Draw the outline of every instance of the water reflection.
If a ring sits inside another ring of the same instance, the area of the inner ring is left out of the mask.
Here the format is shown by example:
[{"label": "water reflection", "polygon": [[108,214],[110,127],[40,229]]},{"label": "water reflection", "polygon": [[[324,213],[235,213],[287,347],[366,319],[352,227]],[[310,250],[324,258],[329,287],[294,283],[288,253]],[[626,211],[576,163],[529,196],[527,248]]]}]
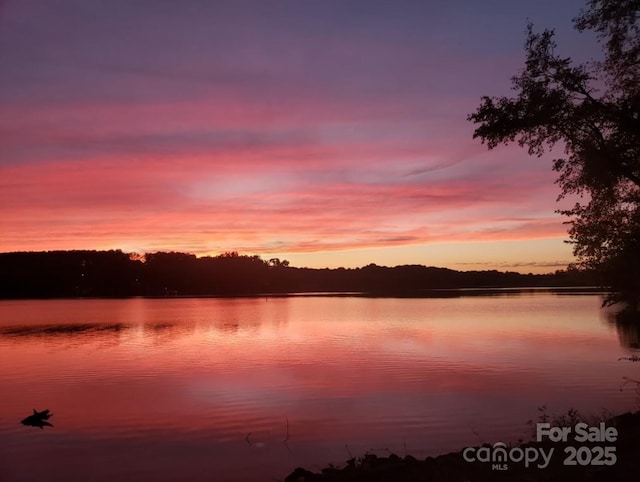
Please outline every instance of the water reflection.
[{"label": "water reflection", "polygon": [[45,325],[27,326],[16,326],[0,327],[0,336],[13,337],[26,340],[27,342],[30,337],[75,337],[85,335],[90,335],[114,333],[119,333],[132,327],[121,323],[117,324],[101,324],[86,323],[82,324]]},{"label": "water reflection", "polygon": [[153,323],[145,324],[144,326],[145,330],[148,330],[154,333],[161,333],[169,330],[174,327],[175,327],[175,323],[169,323],[163,322],[165,323]]},{"label": "water reflection", "polygon": [[610,308],[608,309],[603,309],[602,312],[605,318],[610,325],[615,327],[618,334],[621,345],[632,349],[640,349],[640,314],[635,314],[615,308]]},{"label": "water reflection", "polygon": [[[475,296],[484,297],[508,297],[526,295],[545,295],[552,294],[558,296],[569,296],[593,294],[600,294],[604,292],[599,288],[591,287],[548,287],[528,288],[511,287],[507,288],[467,288],[445,289],[436,289],[422,290],[418,297],[437,298],[455,298]],[[407,294],[407,297],[416,297],[415,293],[413,296]]]},{"label": "water reflection", "polygon": [[[112,336],[134,331],[139,327],[144,338],[152,339],[156,342],[168,342],[192,333],[196,328],[223,333],[229,335],[236,335],[244,331],[257,331],[262,323],[255,321],[244,321],[229,319],[230,320],[203,322],[145,323],[141,325],[135,324],[114,323],[93,324],[87,323],[55,325],[37,325],[0,327],[0,338],[4,338],[13,343],[31,343],[34,338],[55,341],[77,341],[83,339],[102,342],[113,341]],[[116,337],[115,341],[123,341],[122,337]]]},{"label": "water reflection", "polygon": [[[3,400],[0,435],[7,448],[0,456],[0,467],[13,479],[48,479],[37,467],[53,467],[56,480],[122,480],[134,469],[144,480],[250,480],[281,479],[298,464],[312,468],[345,461],[345,443],[356,456],[376,446],[423,456],[457,449],[477,441],[476,432],[489,441],[516,439],[527,430],[524,424],[544,403],[557,413],[572,407],[588,412],[606,407],[615,412],[628,401],[629,394],[618,389],[628,365],[616,361],[629,352],[617,344],[616,333],[598,318],[600,298],[592,295],[558,296],[552,293],[527,293],[500,297],[421,298],[307,297],[258,299],[56,300],[24,302],[0,302],[0,384],[11,396]],[[56,430],[27,430],[15,422],[25,416],[24,407],[55,406]],[[71,467],[68,453],[83,453],[86,457],[74,457]],[[35,458],[42,462],[39,466],[28,463]]]}]

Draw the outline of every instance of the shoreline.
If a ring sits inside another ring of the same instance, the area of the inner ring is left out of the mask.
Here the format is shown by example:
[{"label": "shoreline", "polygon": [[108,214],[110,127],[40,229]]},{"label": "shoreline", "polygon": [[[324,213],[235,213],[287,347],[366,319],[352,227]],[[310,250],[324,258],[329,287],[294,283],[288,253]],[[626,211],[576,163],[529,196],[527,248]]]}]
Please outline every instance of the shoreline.
[{"label": "shoreline", "polygon": [[412,291],[388,291],[384,292],[352,291],[300,291],[224,294],[186,294],[113,296],[61,296],[39,297],[0,297],[0,300],[9,301],[52,300],[103,300],[116,299],[222,299],[251,298],[293,298],[316,297],[334,297],[338,298],[349,297],[372,298],[442,298],[484,296],[505,296],[515,294],[520,294],[546,292],[571,295],[586,294],[608,294],[608,290],[595,286],[557,286],[506,286],[484,287],[436,288],[423,289]]},{"label": "shoreline", "polygon": [[[349,459],[342,468],[328,466],[316,474],[299,466],[285,478],[284,482],[413,482],[421,481],[440,482],[488,482],[497,480],[511,482],[600,481],[636,482],[640,473],[640,411],[624,413],[607,419],[598,426],[591,426],[587,429],[594,432],[590,437],[602,439],[591,441],[579,441],[568,436],[566,441],[555,442],[546,440],[506,445],[500,443],[478,446],[423,459],[418,459],[410,455],[403,457],[393,454],[383,457],[367,453],[363,457]],[[525,460],[516,461],[521,452],[536,457],[530,464]],[[483,454],[490,454],[495,460],[480,461],[468,459],[482,458],[480,449],[484,449]],[[498,445],[505,450],[507,459],[495,457]],[[611,434],[607,430],[616,432],[615,441],[611,441]],[[601,447],[610,456],[601,458]],[[608,440],[603,436],[605,432],[610,436]],[[551,423],[551,427],[558,427],[556,423]]]}]

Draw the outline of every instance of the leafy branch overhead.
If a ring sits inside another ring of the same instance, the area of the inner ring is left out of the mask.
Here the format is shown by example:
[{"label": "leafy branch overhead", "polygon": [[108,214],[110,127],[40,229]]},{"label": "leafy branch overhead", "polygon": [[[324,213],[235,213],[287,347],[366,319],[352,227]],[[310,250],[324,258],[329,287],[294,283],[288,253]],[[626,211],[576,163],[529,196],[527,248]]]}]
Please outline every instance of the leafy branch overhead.
[{"label": "leafy branch overhead", "polygon": [[579,32],[591,31],[596,34],[603,53],[600,59],[579,64],[558,54],[553,29],[537,33],[530,23],[527,28],[525,65],[521,72],[512,78],[513,97],[483,97],[477,110],[467,118],[478,125],[473,138],[480,138],[491,150],[501,144],[517,143],[532,155],[539,157],[556,145],[564,147],[564,156],[553,161],[553,169],[559,173],[557,182],[561,189],[561,198],[571,194],[580,195],[582,200],[571,209],[559,211],[570,217],[570,238],[580,265],[584,268],[596,270],[601,274],[603,283],[614,291],[608,302],[625,301],[631,309],[637,311],[640,301],[640,0],[592,0],[573,22]]}]

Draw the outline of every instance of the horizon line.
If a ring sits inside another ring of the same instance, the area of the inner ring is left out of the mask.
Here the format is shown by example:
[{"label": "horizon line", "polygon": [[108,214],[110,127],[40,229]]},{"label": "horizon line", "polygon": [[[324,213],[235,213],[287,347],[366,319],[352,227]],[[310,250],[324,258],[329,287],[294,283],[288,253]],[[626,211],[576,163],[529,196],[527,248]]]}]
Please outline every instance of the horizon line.
[{"label": "horizon line", "polygon": [[[204,255],[183,251],[170,250],[164,251],[163,250],[140,253],[135,251],[128,252],[120,248],[112,248],[108,249],[67,249],[11,251],[1,251],[0,255],[15,254],[67,253],[78,252],[92,252],[96,253],[115,252],[120,252],[128,256],[132,261],[136,260],[145,263],[145,255],[161,253],[170,254],[178,254],[192,256],[197,259],[227,257],[243,257],[248,258],[257,257],[262,261],[266,263],[273,259],[289,262],[285,258],[273,257],[269,259],[264,258],[259,254],[243,254],[238,251],[224,251],[216,255],[208,254]],[[444,269],[459,272],[481,272],[494,271],[502,273],[513,273],[525,276],[531,275],[536,276],[553,275],[558,272],[579,271],[585,271],[575,266],[573,262],[559,262],[535,264],[537,263],[521,263],[520,266],[551,266],[558,265],[556,270],[543,273],[524,273],[507,269],[505,270],[496,268],[463,270],[456,269],[443,266],[430,265],[414,263],[397,264],[393,266],[385,265],[381,265],[374,262],[359,266],[353,267],[348,267],[340,266],[331,268],[327,266],[323,267],[297,266],[293,266],[287,263],[286,267],[301,269],[334,270],[344,269],[349,270],[362,269],[368,267],[390,268],[388,269],[410,266],[415,266],[427,268]],[[470,262],[460,263],[461,264],[476,264]]]}]

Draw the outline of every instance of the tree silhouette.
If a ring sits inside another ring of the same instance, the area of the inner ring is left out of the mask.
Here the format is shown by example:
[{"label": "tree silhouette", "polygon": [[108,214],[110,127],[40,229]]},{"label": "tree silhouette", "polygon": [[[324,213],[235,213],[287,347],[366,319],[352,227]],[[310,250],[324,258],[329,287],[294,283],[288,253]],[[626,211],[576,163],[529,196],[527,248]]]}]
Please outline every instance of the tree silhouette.
[{"label": "tree silhouette", "polygon": [[270,258],[268,262],[269,266],[274,267],[288,267],[289,265],[289,261],[287,260],[281,260],[278,258]]},{"label": "tree silhouette", "polygon": [[491,149],[500,144],[516,142],[527,149],[530,155],[540,156],[557,144],[564,146],[565,157],[554,160],[553,167],[559,174],[557,182],[561,188],[561,198],[574,193],[583,199],[571,209],[558,211],[570,217],[570,239],[580,267],[598,271],[602,283],[614,292],[604,303],[625,302],[630,310],[637,312],[640,302],[640,0],[591,0],[573,23],[578,32],[591,31],[596,33],[603,55],[602,60],[578,63],[557,54],[553,29],[536,34],[529,23],[525,47],[526,57],[524,70],[512,78],[515,97],[483,97],[479,108],[467,118],[478,125],[473,138],[479,138]]},{"label": "tree silhouette", "polygon": [[63,251],[0,253],[0,299],[19,298],[125,297],[132,296],[164,297],[169,296],[256,296],[270,293],[349,292],[377,296],[431,296],[444,294],[433,290],[481,287],[486,288],[547,286],[582,286],[594,285],[589,273],[576,270],[558,271],[554,274],[522,274],[513,272],[483,271],[456,271],[451,269],[412,265],[389,267],[373,264],[360,268],[317,269],[292,267],[287,260],[263,260],[257,255],[225,254],[197,258],[194,254],[175,252],[157,252],[133,256],[118,250],[105,251]]}]

